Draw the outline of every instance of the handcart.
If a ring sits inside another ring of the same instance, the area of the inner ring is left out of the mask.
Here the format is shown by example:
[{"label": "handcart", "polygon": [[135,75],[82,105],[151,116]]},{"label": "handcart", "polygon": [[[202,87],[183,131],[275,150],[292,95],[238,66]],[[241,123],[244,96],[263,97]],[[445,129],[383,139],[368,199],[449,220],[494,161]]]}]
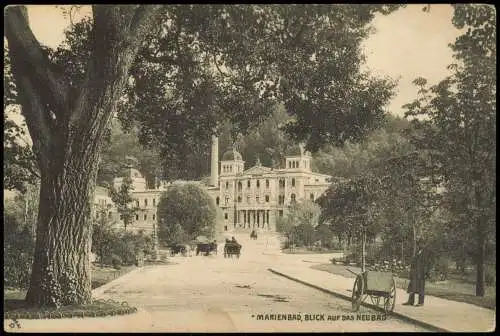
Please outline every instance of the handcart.
[{"label": "handcart", "polygon": [[348,269],[352,273],[356,274],[356,277],[352,292],[352,308],[355,312],[359,310],[361,303],[365,301],[367,297],[370,297],[371,302],[375,305],[379,306],[382,301],[383,307],[386,313],[391,313],[394,309],[396,298],[396,285],[392,272],[370,271],[366,271],[358,274]]}]

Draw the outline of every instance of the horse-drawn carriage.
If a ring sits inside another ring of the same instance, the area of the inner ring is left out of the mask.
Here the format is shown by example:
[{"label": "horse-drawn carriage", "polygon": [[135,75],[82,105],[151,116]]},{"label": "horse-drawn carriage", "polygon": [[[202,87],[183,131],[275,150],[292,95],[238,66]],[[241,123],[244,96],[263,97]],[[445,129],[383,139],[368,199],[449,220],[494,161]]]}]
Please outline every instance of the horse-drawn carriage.
[{"label": "horse-drawn carriage", "polygon": [[202,253],[206,256],[208,256],[211,252],[215,252],[216,256],[217,254],[217,250],[218,246],[216,242],[198,242],[196,246],[196,253],[197,257],[200,253]]},{"label": "horse-drawn carriage", "polygon": [[170,256],[172,257],[176,255],[180,254],[185,257],[187,256],[191,256],[191,247],[187,244],[179,243],[174,244],[170,245],[169,250],[170,248]]},{"label": "horse-drawn carriage", "polygon": [[224,256],[225,258],[229,258],[235,256],[238,258],[240,257],[242,245],[239,244],[239,243],[232,241],[226,241],[225,245],[224,246]]}]

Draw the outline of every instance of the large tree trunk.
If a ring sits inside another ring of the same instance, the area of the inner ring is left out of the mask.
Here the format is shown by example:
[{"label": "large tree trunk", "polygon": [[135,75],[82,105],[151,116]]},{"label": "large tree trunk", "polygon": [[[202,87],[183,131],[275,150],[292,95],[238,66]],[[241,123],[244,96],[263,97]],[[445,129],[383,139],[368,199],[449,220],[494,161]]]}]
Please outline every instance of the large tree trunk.
[{"label": "large tree trunk", "polygon": [[160,6],[120,6],[94,5],[93,29],[88,47],[92,52],[86,72],[86,79],[77,87],[72,87],[64,76],[56,71],[33,34],[29,26],[26,7],[13,5],[5,10],[5,33],[9,46],[9,55],[22,109],[33,143],[33,149],[40,167],[41,175],[40,206],[38,215],[36,245],[30,286],[26,299],[32,305],[63,305],[88,303],[91,299],[90,260],[91,234],[91,206],[102,140],[123,90],[130,66],[137,52],[142,37],[154,23],[153,16]]},{"label": "large tree trunk", "polygon": [[97,161],[95,157],[87,159],[68,157],[68,170],[61,169],[43,173],[40,195],[40,205],[34,261],[30,286],[26,298],[29,303],[36,305],[64,305],[82,303],[88,303],[91,299],[90,256],[91,238],[91,198],[93,194],[97,169]]}]

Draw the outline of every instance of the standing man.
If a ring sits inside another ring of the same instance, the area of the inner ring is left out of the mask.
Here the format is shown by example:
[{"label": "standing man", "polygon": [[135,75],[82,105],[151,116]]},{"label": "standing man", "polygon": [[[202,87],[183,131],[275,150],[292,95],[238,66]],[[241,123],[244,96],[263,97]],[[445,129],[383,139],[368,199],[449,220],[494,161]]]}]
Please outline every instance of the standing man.
[{"label": "standing man", "polygon": [[409,293],[409,297],[407,302],[403,303],[403,305],[408,305],[413,306],[415,301],[415,294],[419,295],[418,303],[417,306],[424,306],[424,296],[425,282],[426,266],[425,253],[422,239],[417,240],[417,250],[416,254],[413,258],[411,263],[410,272],[410,281],[408,286],[407,293]]}]

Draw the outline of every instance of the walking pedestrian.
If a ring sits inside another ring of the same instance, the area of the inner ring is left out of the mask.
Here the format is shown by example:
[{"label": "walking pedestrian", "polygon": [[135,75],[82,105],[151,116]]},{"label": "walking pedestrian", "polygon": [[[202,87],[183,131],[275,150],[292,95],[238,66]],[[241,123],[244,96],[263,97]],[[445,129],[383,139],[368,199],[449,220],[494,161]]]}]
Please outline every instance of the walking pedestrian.
[{"label": "walking pedestrian", "polygon": [[424,306],[424,300],[425,282],[426,266],[427,268],[425,257],[426,251],[424,251],[423,240],[419,239],[417,242],[417,251],[415,255],[412,260],[410,270],[410,280],[407,291],[409,295],[408,301],[402,304],[405,305],[413,306],[415,302],[415,295],[418,294],[418,301],[417,306]]}]

